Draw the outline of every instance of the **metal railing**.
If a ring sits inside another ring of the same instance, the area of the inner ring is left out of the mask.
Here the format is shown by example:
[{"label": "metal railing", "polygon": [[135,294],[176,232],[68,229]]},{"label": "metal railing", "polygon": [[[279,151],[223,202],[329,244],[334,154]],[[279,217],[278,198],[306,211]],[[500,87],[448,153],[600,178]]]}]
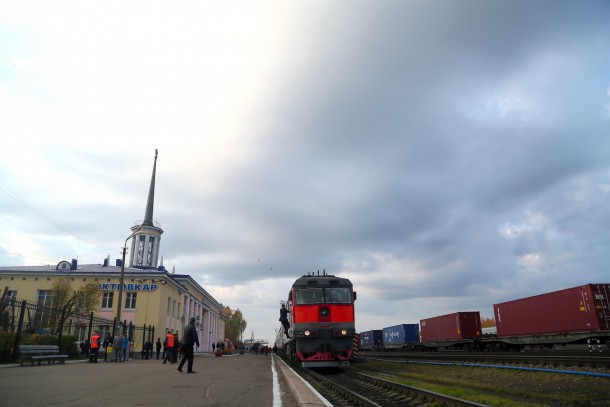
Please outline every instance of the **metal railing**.
[{"label": "metal railing", "polygon": [[88,315],[76,313],[68,313],[65,307],[51,307],[33,303],[23,300],[7,298],[0,300],[0,362],[17,361],[19,345],[28,344],[57,344],[61,351],[71,356],[77,356],[79,351],[85,354],[89,353],[89,339],[97,329],[102,341],[108,336],[112,337],[115,332],[127,333],[131,347],[130,351],[133,357],[134,349],[142,349],[147,341],[154,342],[154,327],[150,325],[137,327],[130,322],[111,320],[95,317],[92,312]]}]

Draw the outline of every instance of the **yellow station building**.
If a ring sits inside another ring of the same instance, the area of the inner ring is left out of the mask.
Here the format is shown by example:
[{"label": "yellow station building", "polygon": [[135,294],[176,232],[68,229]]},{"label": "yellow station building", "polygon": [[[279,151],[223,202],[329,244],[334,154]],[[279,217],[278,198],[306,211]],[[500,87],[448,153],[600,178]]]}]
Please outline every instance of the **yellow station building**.
[{"label": "yellow station building", "polygon": [[[183,327],[195,316],[200,345],[196,351],[212,352],[212,344],[224,339],[224,318],[221,304],[189,275],[166,271],[162,264],[158,266],[160,242],[163,231],[158,223],[152,222],[157,154],[156,154],[144,220],[131,227],[131,234],[126,240],[122,259],[116,259],[114,265],[110,265],[110,259],[106,258],[99,264],[79,265],[77,260],[61,261],[57,265],[0,267],[0,284],[3,296],[43,304],[52,303],[52,284],[55,279],[68,277],[74,290],[85,284],[94,283],[102,293],[100,305],[95,313],[96,317],[112,320],[117,316],[120,296],[121,300],[120,320],[138,327],[155,327],[155,340],[160,336],[162,341],[166,331],[171,330],[182,336]],[[88,332],[76,331],[76,335],[83,341]],[[122,263],[129,252],[129,265]],[[111,331],[110,327],[103,327],[104,334]],[[131,239],[131,250],[127,251],[127,243]],[[123,278],[123,289],[120,290],[121,274]],[[134,343],[137,350],[141,344]],[[145,340],[140,337],[137,341]]]}]

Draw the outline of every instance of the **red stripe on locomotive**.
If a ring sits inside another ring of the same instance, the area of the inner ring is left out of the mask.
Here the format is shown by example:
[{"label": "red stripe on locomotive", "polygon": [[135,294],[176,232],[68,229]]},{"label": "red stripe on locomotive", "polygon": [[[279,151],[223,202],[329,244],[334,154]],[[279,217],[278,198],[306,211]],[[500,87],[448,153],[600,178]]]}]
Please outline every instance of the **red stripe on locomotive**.
[{"label": "red stripe on locomotive", "polygon": [[354,322],[354,307],[353,303],[348,305],[313,305],[293,306],[292,317],[294,323],[321,322]]}]

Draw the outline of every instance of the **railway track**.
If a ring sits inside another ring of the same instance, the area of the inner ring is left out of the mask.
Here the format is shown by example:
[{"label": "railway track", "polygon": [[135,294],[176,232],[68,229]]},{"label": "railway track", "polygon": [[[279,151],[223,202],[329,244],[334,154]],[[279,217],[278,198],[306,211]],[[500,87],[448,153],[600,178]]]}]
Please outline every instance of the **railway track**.
[{"label": "railway track", "polygon": [[359,373],[337,370],[327,371],[321,373],[308,370],[302,372],[303,376],[328,400],[336,407],[360,406],[367,407],[381,407],[386,406],[399,407],[403,406],[407,407],[424,406],[432,404],[442,406],[475,406],[480,407],[484,405],[426,390]]},{"label": "railway track", "polygon": [[427,390],[394,382],[369,375],[341,369],[332,368],[316,370],[302,368],[299,364],[295,364],[284,355],[278,354],[294,371],[310,384],[335,407],[352,407],[356,406],[369,407],[382,407],[386,406],[399,407],[409,407],[426,406],[431,404],[442,406],[457,406],[481,407],[485,405]]},{"label": "railway track", "polygon": [[[551,369],[547,366],[515,366],[520,374],[512,374],[505,365],[498,369],[488,369],[492,363],[481,363],[483,369],[460,361],[430,362],[430,359],[417,361],[396,359],[397,353],[391,358],[371,358],[354,362],[349,368],[337,369],[308,370],[292,365],[293,370],[308,382],[334,406],[419,406],[428,405],[463,406],[498,405],[509,403],[516,405],[573,405],[579,400],[589,400],[592,405],[609,405],[607,395],[610,373],[599,372],[583,369],[575,369]],[[540,374],[539,371],[571,374]],[[453,352],[453,356],[464,356],[464,352]],[[474,401],[455,399],[451,396],[469,399]],[[428,358],[440,356],[427,354]]]},{"label": "railway track", "polygon": [[396,353],[392,352],[371,352],[369,353],[361,353],[360,357],[365,359],[370,358],[392,360],[400,359],[416,361],[441,361],[457,363],[463,362],[520,365],[537,366],[551,366],[559,368],[585,368],[604,369],[610,371],[610,355],[606,353],[593,354],[585,353],[574,354],[566,353],[524,353],[458,352],[429,352],[425,353],[409,352]]}]

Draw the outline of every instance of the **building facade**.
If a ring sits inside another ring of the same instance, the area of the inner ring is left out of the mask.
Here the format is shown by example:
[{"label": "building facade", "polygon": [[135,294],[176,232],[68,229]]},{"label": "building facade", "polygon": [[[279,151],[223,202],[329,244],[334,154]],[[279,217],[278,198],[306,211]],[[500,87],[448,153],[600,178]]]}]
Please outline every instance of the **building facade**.
[{"label": "building facade", "polygon": [[[56,265],[0,267],[0,286],[3,296],[43,304],[51,304],[53,281],[60,278],[68,278],[72,289],[76,290],[85,284],[94,283],[101,294],[100,304],[95,316],[109,320],[117,320],[136,327],[154,327],[155,338],[163,338],[168,330],[181,335],[186,324],[194,316],[201,346],[196,351],[212,351],[212,344],[224,340],[224,326],[225,318],[222,313],[223,306],[217,301],[189,275],[166,272],[162,264],[158,266],[162,230],[159,224],[153,221],[153,213],[157,156],[156,150],[144,220],[131,227],[131,234],[125,241],[122,259],[117,259],[114,266],[109,265],[109,257],[100,264],[79,265],[77,260],[60,262]],[[131,239],[131,249],[129,253],[129,267],[126,267],[127,243]],[[82,340],[82,332],[76,335]],[[135,349],[139,349],[138,343],[134,343]],[[141,341],[148,339],[142,336]]]},{"label": "building facade", "polygon": [[[200,345],[199,351],[212,351],[212,344],[224,338],[224,317],[222,313],[223,306],[219,303],[189,275],[169,273],[162,268],[160,270],[125,268],[124,273],[121,321],[139,327],[154,327],[156,337],[163,339],[167,330],[178,333],[181,337],[183,329],[191,317],[195,317]],[[69,268],[61,267],[63,261],[56,266],[30,266],[0,267],[0,285],[6,297],[44,304],[51,304],[53,280],[60,278],[68,278],[72,288],[76,290],[87,283],[94,283],[101,293],[99,308],[95,313],[96,317],[113,320],[117,315],[120,276],[122,267],[103,264],[79,265],[73,260]],[[141,338],[135,338],[135,348],[139,349]]]}]

